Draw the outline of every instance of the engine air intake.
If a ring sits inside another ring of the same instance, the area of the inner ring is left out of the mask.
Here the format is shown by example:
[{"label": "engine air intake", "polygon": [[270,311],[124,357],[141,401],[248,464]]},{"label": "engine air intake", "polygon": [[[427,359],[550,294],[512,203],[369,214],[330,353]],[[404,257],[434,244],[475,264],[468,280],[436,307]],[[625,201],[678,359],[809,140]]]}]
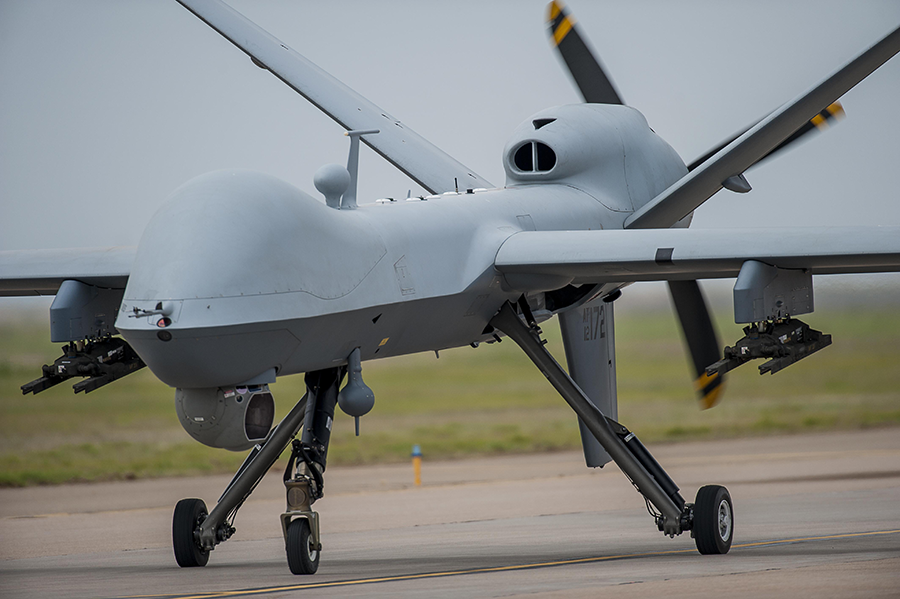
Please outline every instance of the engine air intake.
[{"label": "engine air intake", "polygon": [[513,156],[513,163],[516,169],[523,172],[534,172],[541,173],[550,171],[555,167],[557,159],[554,150],[547,145],[541,142],[531,141],[520,146],[515,152]]}]

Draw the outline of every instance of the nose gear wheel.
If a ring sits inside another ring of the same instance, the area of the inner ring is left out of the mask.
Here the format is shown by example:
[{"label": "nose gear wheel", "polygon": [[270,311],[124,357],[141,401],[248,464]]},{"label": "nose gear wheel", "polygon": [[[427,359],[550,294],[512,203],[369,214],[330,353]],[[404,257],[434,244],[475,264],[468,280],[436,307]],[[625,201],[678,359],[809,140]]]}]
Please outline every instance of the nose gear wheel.
[{"label": "nose gear wheel", "polygon": [[318,545],[313,542],[311,529],[307,520],[300,518],[292,521],[288,528],[286,543],[287,560],[291,572],[296,575],[303,575],[314,574],[318,568],[320,557]]}]

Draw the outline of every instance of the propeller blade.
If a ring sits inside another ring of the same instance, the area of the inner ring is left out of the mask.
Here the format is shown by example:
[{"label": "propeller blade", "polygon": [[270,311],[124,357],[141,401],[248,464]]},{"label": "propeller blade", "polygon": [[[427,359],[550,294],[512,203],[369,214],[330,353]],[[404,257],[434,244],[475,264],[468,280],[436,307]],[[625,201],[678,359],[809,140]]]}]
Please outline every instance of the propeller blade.
[{"label": "propeller blade", "polygon": [[697,280],[686,280],[684,281],[669,281],[669,290],[682,328],[683,336],[689,351],[697,377],[694,384],[702,410],[710,408],[718,403],[724,389],[724,377],[717,373],[712,376],[706,375],[706,367],[721,359],[722,353],[706,302]]},{"label": "propeller blade", "polygon": [[[840,102],[834,102],[802,126],[779,145],[757,161],[754,165],[760,163],[809,133],[827,128],[831,121],[843,118],[845,112]],[[688,165],[688,170],[692,171],[719,151],[749,130],[752,126],[745,129],[719,145]]]},{"label": "propeller blade", "polygon": [[600,62],[587,45],[575,24],[574,18],[562,2],[555,0],[549,4],[547,22],[553,44],[557,48],[585,101],[589,103],[624,104],[614,85],[604,70]]},{"label": "propeller blade", "polygon": [[[587,103],[625,104],[612,81],[603,68],[600,61],[591,50],[580,33],[574,17],[563,3],[557,0],[553,0],[548,6],[548,17],[547,22],[552,41],[559,52],[584,99]],[[845,116],[842,105],[836,101],[807,122],[775,148],[758,160],[755,164],[762,162],[809,133],[826,128],[831,121]],[[752,126],[743,130],[722,143],[688,165],[688,170],[692,171],[719,151],[748,131]]]}]

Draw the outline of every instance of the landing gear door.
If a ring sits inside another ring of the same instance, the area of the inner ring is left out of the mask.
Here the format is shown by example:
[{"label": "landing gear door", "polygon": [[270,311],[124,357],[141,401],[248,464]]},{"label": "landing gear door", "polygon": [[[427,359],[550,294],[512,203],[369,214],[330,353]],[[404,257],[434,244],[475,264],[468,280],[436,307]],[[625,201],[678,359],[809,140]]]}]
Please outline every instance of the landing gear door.
[{"label": "landing gear door", "polygon": [[[613,304],[605,302],[598,298],[567,311],[559,313],[561,332],[570,376],[604,415],[613,420],[617,420],[617,404]],[[587,467],[601,467],[612,460],[593,435],[579,419],[579,425]]]}]

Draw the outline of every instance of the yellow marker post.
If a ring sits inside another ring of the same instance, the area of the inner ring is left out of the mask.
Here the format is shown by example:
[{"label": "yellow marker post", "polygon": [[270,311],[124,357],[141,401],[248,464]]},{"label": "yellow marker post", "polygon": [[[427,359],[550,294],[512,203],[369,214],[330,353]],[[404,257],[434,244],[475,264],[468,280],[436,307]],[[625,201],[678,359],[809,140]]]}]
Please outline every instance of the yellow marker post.
[{"label": "yellow marker post", "polygon": [[421,486],[421,472],[422,454],[420,446],[417,444],[412,447],[412,461],[414,476],[414,486]]}]

